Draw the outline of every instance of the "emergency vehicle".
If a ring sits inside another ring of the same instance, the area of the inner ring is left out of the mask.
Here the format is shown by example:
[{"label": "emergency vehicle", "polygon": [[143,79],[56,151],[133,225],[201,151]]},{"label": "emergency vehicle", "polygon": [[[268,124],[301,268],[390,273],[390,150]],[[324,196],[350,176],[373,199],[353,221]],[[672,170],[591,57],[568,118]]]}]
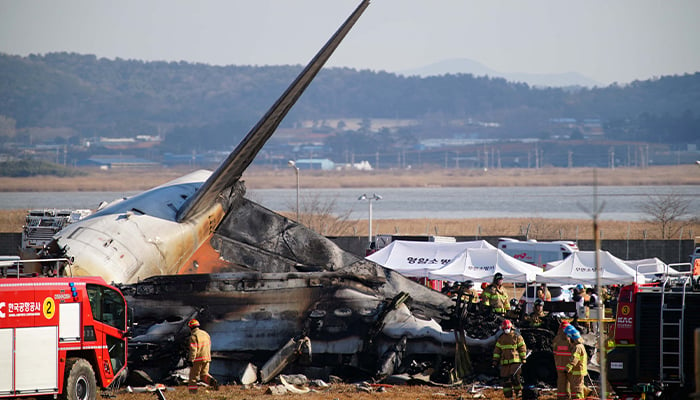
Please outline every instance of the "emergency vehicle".
[{"label": "emergency vehicle", "polygon": [[616,312],[614,331],[614,348],[607,354],[607,377],[614,391],[622,399],[668,399],[685,398],[696,390],[694,378],[693,339],[693,331],[700,326],[700,319],[697,314],[700,304],[700,288],[698,284],[699,277],[690,272],[683,272],[672,275],[662,275],[653,283],[624,285],[620,290]]},{"label": "emergency vehicle", "polygon": [[108,284],[100,277],[54,277],[22,276],[18,261],[14,261],[9,275],[4,267],[0,279],[0,397],[17,397],[47,395],[57,395],[62,399],[79,400],[97,399],[97,387],[106,388],[113,384],[126,371],[128,322],[126,301],[121,292]]},{"label": "emergency vehicle", "polygon": [[568,257],[574,252],[579,250],[575,242],[567,241],[539,242],[535,240],[522,241],[510,238],[500,238],[498,242],[497,247],[510,256],[524,262],[545,268],[546,263],[553,261],[562,260]]}]

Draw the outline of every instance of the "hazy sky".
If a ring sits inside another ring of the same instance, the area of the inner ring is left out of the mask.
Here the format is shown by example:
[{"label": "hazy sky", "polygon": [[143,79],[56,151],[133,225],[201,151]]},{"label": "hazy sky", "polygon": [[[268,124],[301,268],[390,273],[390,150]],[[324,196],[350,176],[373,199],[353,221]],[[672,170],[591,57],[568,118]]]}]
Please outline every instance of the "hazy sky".
[{"label": "hazy sky", "polygon": [[[587,0],[583,1],[495,0],[374,0],[327,65],[396,72],[420,67],[447,59],[470,58],[500,72],[549,73],[578,72],[605,85],[615,81],[621,83],[664,75],[700,72],[700,0]],[[199,62],[218,65],[305,64],[357,5],[360,0],[155,0],[60,0],[0,0],[0,52],[16,55],[65,51],[111,58]]]}]

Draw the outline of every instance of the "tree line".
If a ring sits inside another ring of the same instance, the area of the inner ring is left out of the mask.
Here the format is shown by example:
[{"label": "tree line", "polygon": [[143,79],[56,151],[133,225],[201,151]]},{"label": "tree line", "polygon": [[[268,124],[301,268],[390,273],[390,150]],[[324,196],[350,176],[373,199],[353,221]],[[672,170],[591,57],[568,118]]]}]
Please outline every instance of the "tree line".
[{"label": "tree line", "polygon": [[[141,134],[162,134],[166,135],[165,150],[178,151],[191,148],[194,140],[202,148],[217,149],[237,143],[300,71],[303,66],[218,66],[181,62],[149,62],[119,59],[110,60],[94,56],[63,52],[23,57],[0,53],[0,141],[21,140],[25,128],[42,127],[69,130],[68,141],[98,136],[119,137]],[[467,74],[446,75],[422,78],[384,72],[346,68],[323,69],[282,125],[291,128],[303,120],[358,118],[416,119],[424,122],[417,128],[405,129],[390,140],[414,141],[422,138],[454,134],[455,128],[431,121],[467,120],[497,122],[500,127],[488,131],[488,135],[505,138],[545,137],[554,133],[546,122],[555,119],[600,120],[609,139],[675,144],[697,143],[700,126],[700,73],[661,77],[622,85],[588,88],[537,88],[499,78],[477,77]],[[355,137],[335,138],[338,142],[361,139],[364,132],[355,132]]]}]

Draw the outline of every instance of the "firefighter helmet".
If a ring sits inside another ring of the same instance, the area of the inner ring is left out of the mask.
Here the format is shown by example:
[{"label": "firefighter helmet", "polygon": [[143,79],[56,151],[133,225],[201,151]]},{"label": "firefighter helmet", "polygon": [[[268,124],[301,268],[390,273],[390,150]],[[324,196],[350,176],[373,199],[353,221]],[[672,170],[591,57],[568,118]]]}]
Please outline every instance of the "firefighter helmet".
[{"label": "firefighter helmet", "polygon": [[513,326],[511,321],[507,319],[503,321],[501,327],[503,330],[510,329],[512,329]]},{"label": "firefighter helmet", "polygon": [[472,280],[467,280],[465,283],[465,287],[467,288],[471,288],[475,285],[474,284]]},{"label": "firefighter helmet", "polygon": [[188,326],[189,328],[193,328],[201,326],[200,325],[199,321],[195,319],[193,319],[189,321]]},{"label": "firefighter helmet", "polygon": [[579,332],[574,326],[570,325],[564,329],[564,331],[568,337],[574,340],[575,340],[581,337],[580,333]]},{"label": "firefighter helmet", "polygon": [[488,287],[489,284],[487,282],[483,282],[481,285],[481,289],[484,290]]},{"label": "firefighter helmet", "polygon": [[539,298],[535,300],[534,303],[535,306],[542,306],[544,303],[542,299]]},{"label": "firefighter helmet", "polygon": [[516,307],[518,305],[518,301],[514,298],[510,299],[509,303],[511,307]]},{"label": "firefighter helmet", "polygon": [[502,281],[503,277],[502,273],[499,272],[495,274],[493,280],[494,278],[494,281],[501,279]]}]

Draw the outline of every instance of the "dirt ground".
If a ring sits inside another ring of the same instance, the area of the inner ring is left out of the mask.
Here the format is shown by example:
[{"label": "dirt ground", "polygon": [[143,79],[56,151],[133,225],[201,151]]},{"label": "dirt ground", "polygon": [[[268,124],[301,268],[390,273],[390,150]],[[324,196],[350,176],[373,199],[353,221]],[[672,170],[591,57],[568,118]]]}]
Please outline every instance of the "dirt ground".
[{"label": "dirt ground", "polygon": [[[203,399],[230,400],[276,399],[323,400],[341,400],[345,399],[362,400],[417,400],[440,399],[479,399],[498,400],[505,399],[501,389],[472,387],[472,385],[447,387],[421,386],[393,386],[373,387],[371,392],[362,391],[352,384],[332,384],[330,388],[301,394],[288,393],[280,395],[267,394],[269,385],[263,385],[247,388],[240,386],[222,386],[219,391],[200,389],[197,394],[190,394],[185,386],[181,386],[167,389],[163,392],[167,400]],[[116,395],[115,400],[138,400],[157,399],[156,394],[152,392],[142,393],[127,393],[122,390]],[[556,400],[556,394],[554,390],[539,392],[539,399],[548,400]]]}]

